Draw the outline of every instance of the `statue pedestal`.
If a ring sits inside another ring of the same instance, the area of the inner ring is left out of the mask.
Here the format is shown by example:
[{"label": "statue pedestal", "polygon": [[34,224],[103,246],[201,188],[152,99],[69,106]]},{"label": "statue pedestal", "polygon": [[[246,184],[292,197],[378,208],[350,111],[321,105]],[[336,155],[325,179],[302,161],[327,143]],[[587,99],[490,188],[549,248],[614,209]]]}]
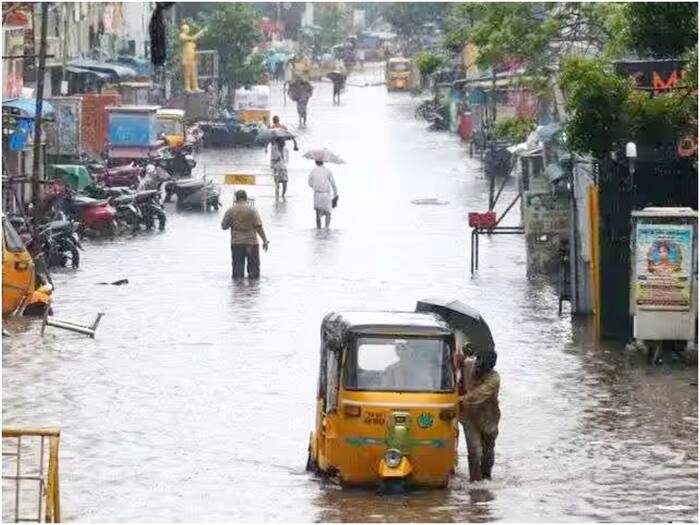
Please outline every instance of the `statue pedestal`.
[{"label": "statue pedestal", "polygon": [[189,121],[205,119],[209,118],[209,101],[206,93],[201,92],[199,93],[184,94],[173,98],[173,108],[185,110],[185,118]]}]

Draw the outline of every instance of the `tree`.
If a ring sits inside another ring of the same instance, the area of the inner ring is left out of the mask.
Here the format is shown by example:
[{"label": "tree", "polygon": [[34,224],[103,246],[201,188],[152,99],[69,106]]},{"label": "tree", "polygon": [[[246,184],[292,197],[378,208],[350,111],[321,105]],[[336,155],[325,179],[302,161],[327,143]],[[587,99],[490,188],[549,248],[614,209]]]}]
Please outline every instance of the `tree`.
[{"label": "tree", "polygon": [[315,14],[316,23],[321,29],[319,37],[319,43],[322,49],[327,49],[339,43],[342,37],[341,24],[342,14],[337,4],[323,3],[316,5],[317,12]]},{"label": "tree", "polygon": [[628,3],[625,10],[629,21],[630,41],[631,47],[641,55],[649,55],[653,57],[679,57],[686,51],[696,45],[698,40],[697,21],[698,8],[697,3],[685,2],[653,2]]},{"label": "tree", "polygon": [[423,25],[427,23],[432,23],[437,24],[439,28],[443,28],[445,23],[448,4],[437,2],[388,2],[382,4],[382,13],[383,17],[394,29],[397,34],[403,38],[410,40],[419,33]]},{"label": "tree", "polygon": [[207,26],[207,31],[202,38],[201,48],[217,50],[219,55],[219,67],[221,82],[229,87],[230,92],[247,83],[254,83],[258,72],[248,59],[256,43],[262,39],[262,35],[253,12],[248,4],[240,3],[219,4],[216,10],[200,15],[199,21],[202,26]]},{"label": "tree", "polygon": [[445,43],[455,51],[470,41],[480,49],[480,64],[495,66],[507,59],[518,59],[526,63],[531,72],[558,65],[563,57],[573,54],[587,54],[604,52],[615,46],[625,35],[620,26],[624,11],[624,4],[582,3],[531,3],[455,4],[451,10],[448,22],[449,31]]}]

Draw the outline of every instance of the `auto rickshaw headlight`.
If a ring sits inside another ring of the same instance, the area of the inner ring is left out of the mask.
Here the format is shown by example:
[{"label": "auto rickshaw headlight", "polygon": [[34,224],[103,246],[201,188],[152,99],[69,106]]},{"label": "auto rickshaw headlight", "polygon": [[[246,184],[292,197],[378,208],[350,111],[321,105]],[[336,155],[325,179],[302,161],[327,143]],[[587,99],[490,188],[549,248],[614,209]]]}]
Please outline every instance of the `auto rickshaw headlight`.
[{"label": "auto rickshaw headlight", "polygon": [[394,449],[390,449],[385,452],[384,456],[384,460],[386,464],[389,468],[396,468],[400,465],[402,457],[402,453],[398,450]]}]

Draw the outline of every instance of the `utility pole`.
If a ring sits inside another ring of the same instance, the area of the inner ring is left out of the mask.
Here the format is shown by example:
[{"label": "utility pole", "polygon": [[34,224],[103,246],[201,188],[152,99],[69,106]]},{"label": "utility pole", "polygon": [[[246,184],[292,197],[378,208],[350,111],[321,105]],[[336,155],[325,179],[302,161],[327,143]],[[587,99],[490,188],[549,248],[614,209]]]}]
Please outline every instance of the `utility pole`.
[{"label": "utility pole", "polygon": [[40,174],[42,123],[44,80],[46,65],[46,49],[48,9],[48,2],[41,2],[41,33],[39,55],[39,62],[37,70],[37,88],[34,125],[35,127],[33,155],[32,192],[34,222],[34,233],[33,237],[34,253],[39,253],[39,239],[37,225],[40,219],[39,214]]},{"label": "utility pole", "polygon": [[73,9],[73,5],[66,2],[61,4],[62,11],[63,25],[62,54],[62,85],[66,80],[67,70],[66,72],[68,53],[69,32],[68,13],[69,6]]}]

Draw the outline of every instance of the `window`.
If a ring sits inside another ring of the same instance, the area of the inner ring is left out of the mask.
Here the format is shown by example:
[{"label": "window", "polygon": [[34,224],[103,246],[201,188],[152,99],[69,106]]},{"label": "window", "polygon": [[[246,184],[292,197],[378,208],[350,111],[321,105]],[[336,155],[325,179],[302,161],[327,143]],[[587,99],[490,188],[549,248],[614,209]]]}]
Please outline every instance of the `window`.
[{"label": "window", "polygon": [[413,391],[417,392],[448,391],[454,389],[454,376],[450,358],[450,347],[447,340],[439,338],[414,337],[405,339],[378,337],[360,337],[349,350],[344,369],[345,388],[356,390],[385,391]]}]

